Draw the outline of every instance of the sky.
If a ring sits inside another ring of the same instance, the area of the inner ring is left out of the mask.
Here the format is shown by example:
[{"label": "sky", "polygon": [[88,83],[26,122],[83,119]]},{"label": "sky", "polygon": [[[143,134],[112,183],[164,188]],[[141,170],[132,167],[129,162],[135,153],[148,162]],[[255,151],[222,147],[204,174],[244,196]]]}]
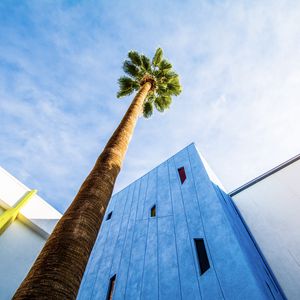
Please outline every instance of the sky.
[{"label": "sky", "polygon": [[122,74],[122,64],[129,50],[133,49],[152,57],[157,47],[162,47],[165,55],[173,64],[174,69],[180,74],[183,91],[179,97],[174,98],[171,108],[163,114],[157,112],[149,121],[140,117],[114,192],[123,188],[193,141],[227,190],[230,191],[300,152],[299,130],[300,126],[300,1],[164,1],[160,0],[146,1],[20,1],[2,0],[0,4],[0,165],[29,187],[38,189],[41,196],[61,212],[67,208],[131,102],[131,97],[116,99],[117,80]]}]

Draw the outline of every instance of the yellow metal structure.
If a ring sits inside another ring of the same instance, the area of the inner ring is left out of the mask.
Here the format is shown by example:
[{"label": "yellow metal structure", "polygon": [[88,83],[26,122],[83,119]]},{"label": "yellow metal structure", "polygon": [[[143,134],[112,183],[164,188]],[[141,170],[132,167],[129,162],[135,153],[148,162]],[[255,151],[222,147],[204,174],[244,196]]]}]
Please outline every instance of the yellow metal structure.
[{"label": "yellow metal structure", "polygon": [[2,234],[5,230],[16,218],[21,208],[37,193],[37,190],[31,190],[24,195],[15,206],[6,210],[0,217],[0,234]]}]

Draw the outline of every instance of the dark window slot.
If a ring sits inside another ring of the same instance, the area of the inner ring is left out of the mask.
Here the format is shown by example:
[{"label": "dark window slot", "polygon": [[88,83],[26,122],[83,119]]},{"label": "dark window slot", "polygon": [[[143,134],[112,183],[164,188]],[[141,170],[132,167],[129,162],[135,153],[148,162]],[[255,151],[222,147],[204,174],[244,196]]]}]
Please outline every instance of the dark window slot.
[{"label": "dark window slot", "polygon": [[204,241],[203,239],[194,239],[197,255],[200,269],[200,273],[201,275],[205,273],[210,267],[210,266],[206,250],[205,246]]},{"label": "dark window slot", "polygon": [[115,288],[116,275],[114,275],[114,276],[110,278],[110,279],[107,295],[106,300],[112,300],[113,298],[114,286]]},{"label": "dark window slot", "polygon": [[152,205],[151,212],[150,213],[151,217],[155,217],[156,215],[156,205],[154,205],[153,207]]},{"label": "dark window slot", "polygon": [[110,220],[112,216],[112,212],[110,212],[107,216],[106,220]]},{"label": "dark window slot", "polygon": [[184,167],[179,167],[181,168],[178,168],[179,177],[180,177],[181,184],[183,184],[186,179],[186,175]]}]

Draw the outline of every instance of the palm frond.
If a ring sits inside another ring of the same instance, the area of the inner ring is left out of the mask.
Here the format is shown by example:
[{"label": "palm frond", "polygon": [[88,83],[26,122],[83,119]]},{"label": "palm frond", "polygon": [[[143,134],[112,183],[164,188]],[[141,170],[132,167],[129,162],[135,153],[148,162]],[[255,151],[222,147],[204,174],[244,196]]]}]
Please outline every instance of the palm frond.
[{"label": "palm frond", "polygon": [[175,77],[170,80],[169,81],[167,84],[167,89],[170,95],[174,95],[177,96],[181,93],[182,89],[182,88],[179,81],[179,77]]},{"label": "palm frond", "polygon": [[164,76],[164,72],[158,69],[154,69],[152,73],[153,77],[154,75],[156,79],[159,80]]},{"label": "palm frond", "polygon": [[139,72],[140,72],[139,68],[130,61],[126,60],[123,65],[123,69],[125,73],[135,78],[137,78],[139,76]]},{"label": "palm frond", "polygon": [[119,98],[131,95],[134,91],[134,89],[132,88],[130,88],[126,90],[121,90],[117,92],[117,98]]},{"label": "palm frond", "polygon": [[139,86],[139,83],[131,78],[126,76],[121,76],[118,81],[120,90],[119,91],[117,94],[117,96],[118,98],[132,94],[134,90],[138,90]]},{"label": "palm frond", "polygon": [[150,72],[151,72],[151,63],[149,58],[144,55],[141,55],[142,63],[142,65],[145,71]]},{"label": "palm frond", "polygon": [[167,95],[169,94],[168,92],[167,85],[159,84],[156,91],[159,96]]},{"label": "palm frond", "polygon": [[138,87],[139,85],[137,81],[129,77],[125,76],[121,76],[118,80],[119,85],[121,89],[127,89],[129,87]]},{"label": "palm frond", "polygon": [[154,104],[156,108],[159,112],[163,112],[164,111],[164,107],[162,102],[161,101],[161,97],[157,97],[154,102]]},{"label": "palm frond", "polygon": [[137,66],[141,66],[142,64],[142,60],[140,54],[136,51],[130,51],[128,54],[128,56],[132,63],[136,65]]},{"label": "palm frond", "polygon": [[150,92],[147,98],[147,101],[151,103],[153,103],[155,100],[155,96],[153,92],[151,94]]},{"label": "palm frond", "polygon": [[143,116],[146,118],[152,117],[151,116],[153,113],[153,107],[152,103],[148,102],[145,102],[143,106]]},{"label": "palm frond", "polygon": [[172,102],[172,97],[168,95],[169,96],[163,96],[161,97],[162,99],[163,104],[165,109],[168,109],[170,106]]},{"label": "palm frond", "polygon": [[178,77],[178,74],[173,71],[169,71],[167,72],[162,76],[166,78],[166,80],[169,80],[173,78]]},{"label": "palm frond", "polygon": [[156,51],[152,61],[152,64],[155,66],[159,66],[160,62],[161,63],[163,55],[163,52],[161,48],[158,48]]},{"label": "palm frond", "polygon": [[164,72],[166,72],[172,69],[172,64],[165,59],[164,59],[160,62],[159,67],[159,69]]},{"label": "palm frond", "polygon": [[164,110],[169,108],[172,102],[172,100],[171,96],[160,96],[156,98],[154,104],[156,108],[159,112],[163,112]]}]

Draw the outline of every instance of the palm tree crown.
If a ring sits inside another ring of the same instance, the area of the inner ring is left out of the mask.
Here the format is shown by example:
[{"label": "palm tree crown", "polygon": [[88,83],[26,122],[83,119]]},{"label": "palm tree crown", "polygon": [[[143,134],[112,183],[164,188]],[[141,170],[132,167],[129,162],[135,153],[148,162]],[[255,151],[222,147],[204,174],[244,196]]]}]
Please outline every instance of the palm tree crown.
[{"label": "palm tree crown", "polygon": [[146,56],[135,51],[131,51],[127,54],[129,59],[125,60],[123,67],[124,72],[130,76],[123,76],[118,79],[120,89],[116,96],[119,98],[132,94],[134,91],[138,91],[146,82],[151,82],[151,88],[143,104],[143,117],[148,118],[153,114],[153,105],[159,112],[163,112],[164,110],[169,108],[172,101],[172,96],[178,96],[182,90],[179,80],[179,75],[172,70],[172,65],[170,62],[163,58],[163,51],[159,47],[156,51],[152,61]]}]

